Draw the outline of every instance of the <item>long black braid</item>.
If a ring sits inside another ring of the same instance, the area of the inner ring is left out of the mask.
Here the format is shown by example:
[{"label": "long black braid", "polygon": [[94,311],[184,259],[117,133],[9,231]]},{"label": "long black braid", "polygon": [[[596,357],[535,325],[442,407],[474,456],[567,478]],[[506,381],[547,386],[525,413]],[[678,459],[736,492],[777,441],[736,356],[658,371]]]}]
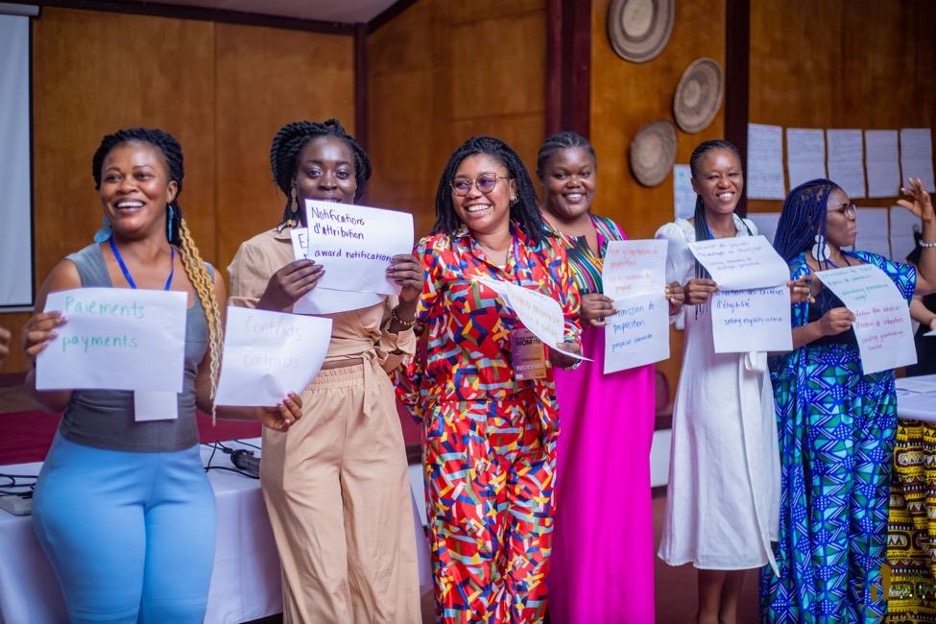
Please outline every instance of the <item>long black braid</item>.
[{"label": "long black braid", "polygon": [[[286,202],[282,222],[286,222],[293,218],[291,190],[298,167],[298,157],[308,142],[318,137],[329,136],[343,140],[351,149],[354,159],[356,187],[354,201],[357,202],[362,196],[372,171],[370,160],[365,150],[345,129],[339,120],[331,118],[323,122],[301,121],[289,123],[282,127],[273,138],[270,155],[271,167],[275,183],[286,196]],[[304,220],[304,211],[299,210],[299,219]]]},{"label": "long black braid", "polygon": [[501,140],[490,136],[476,136],[470,138],[452,154],[439,180],[436,197],[436,221],[431,232],[453,234],[462,224],[455,211],[451,185],[458,167],[464,159],[472,155],[485,154],[493,157],[500,161],[508,170],[508,177],[515,181],[517,192],[517,200],[510,208],[510,217],[535,244],[539,244],[543,238],[545,225],[538,207],[538,202],[532,181],[519,155],[507,144]]},{"label": "long black braid", "polygon": [[813,179],[792,189],[784,201],[774,240],[774,247],[785,261],[789,262],[813,244],[817,235],[824,239],[826,234],[827,201],[830,195],[841,188],[829,179]]},{"label": "long black braid", "polygon": [[566,130],[554,134],[547,137],[539,150],[537,158],[536,171],[537,177],[542,181],[545,173],[545,168],[555,152],[565,149],[578,148],[584,149],[591,157],[597,169],[597,158],[596,153],[591,143],[586,138],[575,132]]},{"label": "long black braid", "polygon": [[176,181],[177,191],[174,200],[167,204],[167,238],[170,243],[177,246],[182,245],[179,229],[182,217],[178,198],[183,189],[184,165],[182,149],[178,141],[171,134],[158,129],[140,128],[121,129],[112,134],[104,136],[92,159],[92,173],[95,183],[95,189],[100,190],[103,162],[112,149],[121,144],[136,142],[151,144],[161,151],[166,161],[170,181]]},{"label": "long black braid", "polygon": [[[717,150],[724,150],[732,152],[741,163],[740,152],[734,144],[725,140],[716,139],[704,141],[695,147],[690,157],[690,171],[692,178],[698,180],[699,170],[702,160],[711,152]],[[705,214],[704,200],[697,192],[694,214],[694,227],[696,241],[710,240],[712,236]],[[709,279],[710,275],[698,261],[696,261],[696,277],[700,278]],[[748,227],[748,235],[753,234]]]}]

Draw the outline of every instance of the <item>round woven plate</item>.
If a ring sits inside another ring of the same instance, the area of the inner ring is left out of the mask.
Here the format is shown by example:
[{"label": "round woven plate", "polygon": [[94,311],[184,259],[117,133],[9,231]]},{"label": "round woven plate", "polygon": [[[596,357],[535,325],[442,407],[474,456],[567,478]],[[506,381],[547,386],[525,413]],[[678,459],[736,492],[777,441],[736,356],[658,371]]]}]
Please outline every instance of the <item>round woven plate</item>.
[{"label": "round woven plate", "polygon": [[677,138],[675,126],[668,120],[661,119],[651,122],[640,129],[630,144],[629,153],[629,163],[634,176],[640,184],[650,187],[660,184],[672,170],[675,161],[677,149]]},{"label": "round woven plate", "polygon": [[635,62],[645,62],[657,56],[665,47],[672,31],[675,13],[675,0],[613,0],[609,8],[607,19],[608,23],[608,35],[613,49],[623,59]]},{"label": "round woven plate", "polygon": [[674,96],[673,109],[676,122],[681,129],[688,133],[696,133],[707,127],[715,117],[721,105],[724,84],[722,71],[717,62],[710,58],[703,57],[696,60],[685,70],[679,82]]}]

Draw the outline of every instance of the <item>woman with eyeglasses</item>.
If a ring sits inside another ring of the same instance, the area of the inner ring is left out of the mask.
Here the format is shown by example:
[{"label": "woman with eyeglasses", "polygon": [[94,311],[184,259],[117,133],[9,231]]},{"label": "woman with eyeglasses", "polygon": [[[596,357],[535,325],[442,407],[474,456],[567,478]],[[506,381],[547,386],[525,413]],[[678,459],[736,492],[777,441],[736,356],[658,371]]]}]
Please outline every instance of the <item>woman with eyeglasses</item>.
[{"label": "woman with eyeglasses", "polygon": [[545,233],[532,182],[517,153],[497,138],[481,136],[468,139],[451,157],[439,181],[436,200],[437,219],[431,234],[418,242],[416,250],[426,277],[415,318],[425,328],[426,354],[413,360],[399,386],[403,400],[425,424],[424,458],[438,622],[540,622],[545,615],[547,578],[553,520],[553,493],[558,426],[553,367],[572,367],[577,360],[540,344],[486,281],[508,282],[543,293],[560,303],[564,317],[564,338],[568,350],[579,352],[578,298],[561,243]]},{"label": "woman with eyeglasses", "polygon": [[[793,305],[793,350],[770,364],[777,410],[781,464],[781,503],[779,541],[776,558],[780,576],[765,568],[761,577],[761,610],[764,621],[782,623],[817,622],[877,622],[912,610],[913,595],[888,603],[882,582],[895,434],[898,430],[894,370],[864,375],[853,328],[855,317],[819,280],[811,280],[813,300]],[[818,178],[793,189],[785,200],[775,239],[776,250],[788,262],[794,279],[831,269],[867,264],[880,268],[909,302],[915,290],[930,291],[936,282],[936,244],[923,251],[918,269],[873,253],[845,249],[854,245],[857,229],[855,208],[838,184]],[[911,178],[908,189],[902,189],[911,199],[899,202],[922,219],[924,240],[936,243],[936,217],[930,197],[919,180]],[[890,596],[900,595],[900,586],[913,586],[913,568],[903,561],[893,569]],[[922,487],[911,479],[902,482],[901,447],[905,442],[898,433],[897,481],[909,491]]]}]

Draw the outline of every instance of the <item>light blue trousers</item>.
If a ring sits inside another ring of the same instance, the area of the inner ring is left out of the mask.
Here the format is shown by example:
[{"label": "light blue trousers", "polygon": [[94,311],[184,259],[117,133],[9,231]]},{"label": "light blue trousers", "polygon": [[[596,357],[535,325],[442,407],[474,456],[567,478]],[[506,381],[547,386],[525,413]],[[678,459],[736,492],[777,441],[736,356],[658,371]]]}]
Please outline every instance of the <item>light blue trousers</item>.
[{"label": "light blue trousers", "polygon": [[213,492],[202,466],[198,446],[176,452],[150,453],[107,450],[76,444],[57,434],[39,477],[34,495],[33,516],[36,533],[59,579],[72,622],[200,624],[204,619],[215,548],[216,509]]}]

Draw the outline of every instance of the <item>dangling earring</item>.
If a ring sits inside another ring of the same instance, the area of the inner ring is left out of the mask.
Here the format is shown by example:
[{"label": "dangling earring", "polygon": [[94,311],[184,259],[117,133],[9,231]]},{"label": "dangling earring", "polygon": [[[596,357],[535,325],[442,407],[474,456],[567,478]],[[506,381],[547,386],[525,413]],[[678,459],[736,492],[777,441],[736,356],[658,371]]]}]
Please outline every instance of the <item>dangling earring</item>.
[{"label": "dangling earring", "polygon": [[171,243],[173,240],[173,221],[175,214],[175,212],[172,207],[171,203],[167,205],[167,240]]},{"label": "dangling earring", "polygon": [[510,200],[510,205],[511,207],[516,206],[519,201],[519,199],[517,196],[513,196]]},{"label": "dangling earring", "polygon": [[811,254],[817,262],[828,262],[831,257],[831,252],[829,247],[826,243],[824,238],[821,234],[817,233],[814,238],[815,242],[811,249]]},{"label": "dangling earring", "polygon": [[[290,194],[290,211],[293,216],[297,215],[299,208],[297,185],[293,183]],[[298,223],[297,218],[291,217],[287,220],[287,225],[290,227],[295,227]]]},{"label": "dangling earring", "polygon": [[94,242],[100,244],[111,238],[112,234],[109,218],[105,216],[106,217],[102,217],[102,227],[96,231],[93,237]]}]

